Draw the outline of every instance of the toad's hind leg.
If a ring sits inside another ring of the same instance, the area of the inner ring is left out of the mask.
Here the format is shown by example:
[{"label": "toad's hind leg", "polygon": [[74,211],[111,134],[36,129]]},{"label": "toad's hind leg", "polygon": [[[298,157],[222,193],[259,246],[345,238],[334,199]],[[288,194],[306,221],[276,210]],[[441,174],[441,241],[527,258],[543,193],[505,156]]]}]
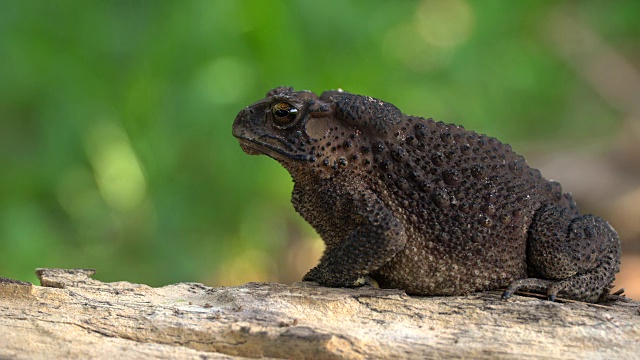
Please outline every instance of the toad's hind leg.
[{"label": "toad's hind leg", "polygon": [[539,209],[534,216],[528,235],[527,250],[527,260],[530,278],[513,281],[502,297],[507,298],[517,290],[544,292],[553,300],[557,296],[590,302],[594,302],[605,299],[609,294],[615,275],[619,270],[619,262],[621,249],[619,237],[610,225],[601,218],[591,215],[576,216],[575,211],[555,205],[546,205]]}]

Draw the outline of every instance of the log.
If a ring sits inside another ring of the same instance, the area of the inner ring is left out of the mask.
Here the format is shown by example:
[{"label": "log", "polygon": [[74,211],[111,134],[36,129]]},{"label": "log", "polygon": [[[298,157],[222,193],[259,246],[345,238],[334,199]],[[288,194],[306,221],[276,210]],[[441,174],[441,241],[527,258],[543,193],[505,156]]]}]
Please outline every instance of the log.
[{"label": "log", "polygon": [[96,272],[86,269],[37,269],[41,286],[4,279],[0,283],[0,359],[104,358],[159,359],[229,359],[244,358],[333,359],[461,358],[494,359],[529,358],[533,359],[640,358],[640,303],[631,301],[618,301],[607,304],[589,304],[572,301],[555,302],[528,296],[516,296],[506,301],[501,299],[501,292],[495,291],[452,297],[414,297],[401,291],[367,287],[350,289],[320,287],[313,283],[296,283],[290,286],[272,283],[249,283],[241,286],[212,288],[196,283],[181,283],[157,288],[126,282],[104,283],[90,278]]}]

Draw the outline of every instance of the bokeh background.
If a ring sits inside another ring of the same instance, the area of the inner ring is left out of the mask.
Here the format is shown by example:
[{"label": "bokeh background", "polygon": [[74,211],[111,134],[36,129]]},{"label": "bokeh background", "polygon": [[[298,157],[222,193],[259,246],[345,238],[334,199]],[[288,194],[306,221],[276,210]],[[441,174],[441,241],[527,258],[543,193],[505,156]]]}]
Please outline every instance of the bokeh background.
[{"label": "bokeh background", "polygon": [[417,1],[172,1],[4,1],[0,2],[0,276],[35,282],[35,267],[97,268],[97,278],[106,281],[124,280],[157,286],[182,281],[195,281],[215,286],[257,281],[294,282],[315,264],[323,249],[322,241],[289,205],[292,183],[286,171],[270,158],[244,155],[231,133],[232,120],[241,108],[263,97],[268,90],[281,84],[316,91],[339,88],[388,100],[407,113],[457,123],[508,142],[548,178],[559,180],[577,199],[583,210],[601,215],[614,225],[623,239],[623,269],[616,282],[633,297],[640,298],[640,156],[640,1],[479,1],[457,0]]}]

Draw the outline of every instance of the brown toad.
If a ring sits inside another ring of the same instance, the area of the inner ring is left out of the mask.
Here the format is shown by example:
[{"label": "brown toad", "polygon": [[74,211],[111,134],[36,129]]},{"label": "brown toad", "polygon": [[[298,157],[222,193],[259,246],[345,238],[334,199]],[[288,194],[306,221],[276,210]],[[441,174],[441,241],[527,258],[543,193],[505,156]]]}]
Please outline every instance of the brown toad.
[{"label": "brown toad", "polygon": [[509,145],[454,125],[406,115],[393,105],[374,98],[341,91],[326,91],[319,97],[312,92],[280,87],[269,92],[266,98],[242,110],[234,121],[233,132],[247,154],[265,154],[280,162],[290,173],[295,183],[292,198],[293,206],[318,232],[326,244],[326,250],[318,265],[306,274],[303,280],[314,281],[327,286],[360,286],[373,277],[383,288],[400,288],[410,294],[429,295],[453,295],[506,287],[505,299],[518,289],[545,292],[552,300],[557,296],[592,302],[607,298],[619,266],[621,247],[617,234],[607,222],[593,215],[581,215],[570,194],[562,192],[560,184],[543,178],[539,170],[530,168],[523,157],[514,153]]}]

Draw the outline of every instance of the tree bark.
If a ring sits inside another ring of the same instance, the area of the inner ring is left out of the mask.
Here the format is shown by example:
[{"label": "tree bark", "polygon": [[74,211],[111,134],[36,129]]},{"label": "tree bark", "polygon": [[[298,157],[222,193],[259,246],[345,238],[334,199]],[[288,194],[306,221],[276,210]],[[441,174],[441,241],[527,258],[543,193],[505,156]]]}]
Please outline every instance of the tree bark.
[{"label": "tree bark", "polygon": [[368,287],[353,289],[319,287],[311,283],[297,283],[290,286],[271,283],[249,283],[241,286],[214,288],[195,283],[181,283],[157,288],[125,282],[105,283],[92,279],[93,270],[38,269],[41,286],[0,278],[0,359],[106,358],[217,359],[250,358],[324,359],[471,358],[479,359],[526,358],[535,359],[640,358],[640,315],[638,302],[618,301],[610,304],[598,305],[570,301],[556,302],[517,295],[506,301],[501,300],[501,293],[495,291],[455,297],[414,297],[397,290],[385,290]]}]

